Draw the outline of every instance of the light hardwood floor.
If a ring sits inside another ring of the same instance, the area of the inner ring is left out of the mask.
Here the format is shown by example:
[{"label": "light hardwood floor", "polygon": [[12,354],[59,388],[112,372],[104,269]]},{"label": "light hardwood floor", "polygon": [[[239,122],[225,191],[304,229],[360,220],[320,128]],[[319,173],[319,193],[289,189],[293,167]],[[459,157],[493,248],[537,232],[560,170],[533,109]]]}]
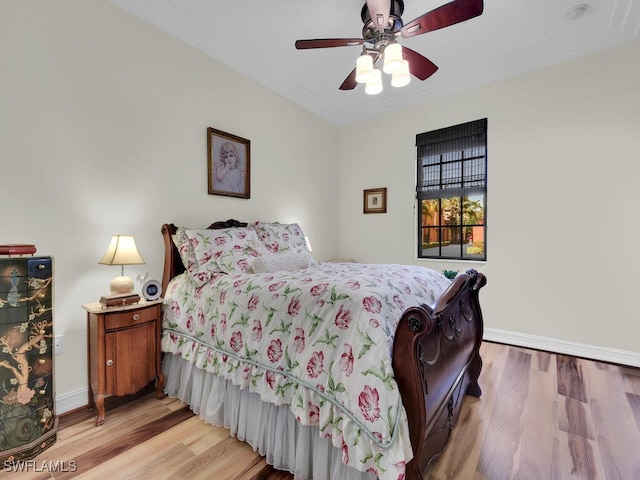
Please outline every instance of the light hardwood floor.
[{"label": "light hardwood floor", "polygon": [[[431,466],[424,480],[459,479],[464,480],[534,480],[601,479],[640,480],[640,370],[549,353],[485,342],[481,349],[484,365],[480,380],[483,393],[481,398],[466,397],[458,424],[444,455]],[[83,410],[61,417],[57,443],[38,457],[26,472],[0,470],[1,479],[147,479],[292,480],[292,475],[274,471],[248,446],[229,436],[226,430],[207,425],[194,416],[185,405],[174,399],[157,400],[152,392],[133,401],[108,409],[104,426],[94,427],[94,411]]]}]

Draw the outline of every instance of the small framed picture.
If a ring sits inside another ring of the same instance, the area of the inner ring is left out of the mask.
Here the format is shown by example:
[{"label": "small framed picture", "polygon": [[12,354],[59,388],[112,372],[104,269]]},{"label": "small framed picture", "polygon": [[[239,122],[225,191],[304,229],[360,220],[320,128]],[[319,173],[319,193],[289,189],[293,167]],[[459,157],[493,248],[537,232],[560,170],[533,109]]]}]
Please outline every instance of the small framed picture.
[{"label": "small framed picture", "polygon": [[246,139],[209,127],[207,131],[208,166],[208,194],[229,196],[250,199],[250,140]]},{"label": "small framed picture", "polygon": [[370,213],[386,213],[387,205],[386,194],[387,196],[387,187],[383,188],[369,189],[364,190],[363,207],[363,213],[367,214]]}]

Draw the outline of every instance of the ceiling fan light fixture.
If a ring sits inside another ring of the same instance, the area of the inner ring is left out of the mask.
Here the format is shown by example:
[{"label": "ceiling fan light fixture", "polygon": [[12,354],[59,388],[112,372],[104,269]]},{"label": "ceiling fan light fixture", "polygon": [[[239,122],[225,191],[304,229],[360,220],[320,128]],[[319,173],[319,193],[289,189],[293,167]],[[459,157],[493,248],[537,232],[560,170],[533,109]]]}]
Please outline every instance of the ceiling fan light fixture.
[{"label": "ceiling fan light fixture", "polygon": [[364,53],[357,59],[356,66],[356,82],[361,83],[366,83],[373,75],[374,70],[372,57],[368,54]]},{"label": "ceiling fan light fixture", "polygon": [[371,78],[366,82],[365,91],[366,94],[373,95],[379,94],[383,89],[381,70],[373,69]]},{"label": "ceiling fan light fixture", "polygon": [[402,66],[403,59],[402,50],[402,46],[397,43],[392,43],[385,47],[384,52],[384,60],[383,71],[388,74],[391,74],[403,67]]},{"label": "ceiling fan light fixture", "polygon": [[391,85],[395,87],[401,87],[405,86],[410,83],[411,77],[409,68],[409,64],[407,60],[402,60],[402,67],[396,71],[392,74]]}]

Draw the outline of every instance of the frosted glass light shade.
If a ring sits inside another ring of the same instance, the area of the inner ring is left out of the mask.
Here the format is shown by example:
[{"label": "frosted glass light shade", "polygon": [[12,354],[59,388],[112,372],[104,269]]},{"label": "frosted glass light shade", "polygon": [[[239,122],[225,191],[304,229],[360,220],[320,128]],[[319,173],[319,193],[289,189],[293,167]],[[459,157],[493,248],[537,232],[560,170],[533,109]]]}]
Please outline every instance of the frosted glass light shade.
[{"label": "frosted glass light shade", "polygon": [[411,74],[410,74],[408,61],[403,60],[403,64],[401,68],[392,74],[391,85],[395,87],[402,87],[410,83],[411,78]]},{"label": "frosted glass light shade", "polygon": [[400,44],[396,43],[392,43],[385,47],[384,52],[384,58],[383,71],[388,74],[391,74],[398,70],[402,68],[403,57],[402,54],[402,48]]},{"label": "frosted glass light shade", "polygon": [[374,69],[373,66],[373,60],[371,56],[367,54],[362,54],[364,55],[359,56],[356,63],[356,82],[361,83],[365,83],[372,77]]},{"label": "frosted glass light shade", "polygon": [[380,70],[375,69],[372,76],[366,83],[365,89],[365,93],[370,95],[374,95],[379,93],[383,90],[382,79]]}]

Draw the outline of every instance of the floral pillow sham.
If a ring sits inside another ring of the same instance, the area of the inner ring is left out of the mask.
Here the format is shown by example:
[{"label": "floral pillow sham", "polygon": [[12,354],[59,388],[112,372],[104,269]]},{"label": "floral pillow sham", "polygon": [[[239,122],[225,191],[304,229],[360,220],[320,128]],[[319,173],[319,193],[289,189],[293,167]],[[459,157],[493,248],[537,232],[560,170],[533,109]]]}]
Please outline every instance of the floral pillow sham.
[{"label": "floral pillow sham", "polygon": [[258,273],[300,269],[305,268],[316,263],[308,251],[305,235],[297,223],[285,224],[278,223],[254,222],[246,227],[234,227],[223,229],[192,229],[180,227],[172,237],[187,272],[196,280],[209,278],[210,274],[225,273]]},{"label": "floral pillow sham", "polygon": [[251,225],[257,233],[260,240],[270,253],[277,253],[285,251],[298,251],[302,249],[307,250],[305,237],[301,228],[297,223],[283,224],[277,222],[273,223],[259,222],[253,222]]},{"label": "floral pillow sham", "polygon": [[192,245],[189,238],[186,233],[186,228],[182,227],[178,227],[174,235],[172,235],[172,239],[178,251],[183,264],[187,272],[193,272],[198,269],[198,265]]},{"label": "floral pillow sham", "polygon": [[219,272],[232,273],[249,271],[251,260],[268,252],[258,239],[256,231],[250,227],[234,227],[230,228],[213,230],[211,229],[185,230],[193,249],[197,264],[197,271],[202,272]]}]

